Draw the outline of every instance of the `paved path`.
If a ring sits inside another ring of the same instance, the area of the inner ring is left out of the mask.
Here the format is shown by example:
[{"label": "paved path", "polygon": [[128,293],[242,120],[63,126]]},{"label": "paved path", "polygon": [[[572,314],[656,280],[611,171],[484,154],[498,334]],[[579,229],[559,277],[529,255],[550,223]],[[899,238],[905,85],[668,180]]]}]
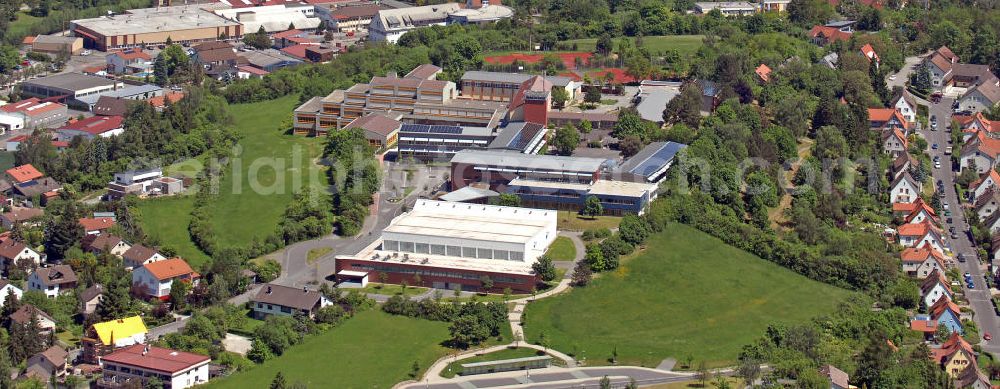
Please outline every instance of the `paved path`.
[{"label": "paved path", "polygon": [[679,372],[671,372],[648,368],[627,366],[577,367],[568,368],[552,367],[540,369],[506,372],[459,377],[449,380],[435,380],[430,377],[419,382],[398,383],[394,388],[401,389],[461,389],[494,388],[498,387],[513,388],[599,388],[601,378],[608,376],[614,387],[620,388],[633,379],[641,385],[687,381],[694,379],[695,373]]}]

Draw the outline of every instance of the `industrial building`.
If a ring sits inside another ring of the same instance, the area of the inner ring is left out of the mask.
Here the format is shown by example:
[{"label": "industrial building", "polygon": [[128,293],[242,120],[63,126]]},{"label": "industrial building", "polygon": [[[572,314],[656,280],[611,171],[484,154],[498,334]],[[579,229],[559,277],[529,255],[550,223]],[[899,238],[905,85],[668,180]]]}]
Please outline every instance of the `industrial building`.
[{"label": "industrial building", "polygon": [[96,95],[91,95],[79,98],[79,101],[87,106],[88,110],[92,110],[102,96],[103,97],[126,100],[134,100],[138,101],[150,99],[154,97],[163,96],[164,92],[163,88],[152,84],[143,84],[141,85],[127,85],[121,88]]},{"label": "industrial building", "polygon": [[0,106],[0,134],[13,130],[43,128],[53,127],[65,123],[68,117],[68,110],[66,105],[54,102],[43,102],[37,98],[30,98],[28,99]]},{"label": "industrial building", "polygon": [[504,186],[516,178],[570,183],[589,184],[601,178],[604,173],[609,172],[615,162],[597,158],[572,157],[548,155],[531,155],[499,150],[464,150],[455,154],[451,161],[451,189],[456,190],[474,183],[486,183],[492,189]]},{"label": "industrial building", "polygon": [[538,209],[459,203],[429,200],[418,200],[411,211],[396,217],[383,231],[380,239],[356,255],[336,257],[337,277],[339,281],[348,281],[360,274],[385,273],[390,283],[413,283],[414,276],[419,275],[421,285],[442,289],[482,290],[482,277],[489,277],[494,283],[493,290],[510,289],[517,292],[527,292],[533,289],[539,280],[530,267],[557,237],[557,217],[554,211]]},{"label": "industrial building", "polygon": [[321,18],[315,17],[315,6],[304,4],[285,4],[213,10],[215,14],[231,21],[237,22],[243,26],[243,31],[254,33],[258,32],[260,28],[269,33],[279,32],[289,30],[292,24],[296,30],[315,30],[321,22]]},{"label": "industrial building", "polygon": [[446,3],[442,4],[394,9],[381,10],[374,16],[369,27],[369,38],[374,41],[383,41],[395,44],[402,35],[411,30],[421,27],[436,25],[447,25],[449,15],[461,9],[459,3]]},{"label": "industrial building", "polygon": [[89,111],[90,105],[82,100],[89,96],[97,96],[123,88],[124,82],[97,76],[86,75],[78,73],[63,73],[26,81],[20,84],[21,93],[27,96],[38,97],[43,99],[52,98],[64,100],[66,104],[72,107],[86,107]]},{"label": "industrial building", "polygon": [[70,23],[70,29],[74,34],[83,38],[85,47],[106,51],[113,49],[165,44],[168,39],[177,44],[187,44],[224,39],[233,40],[241,39],[244,33],[243,27],[239,22],[227,19],[203,8],[204,5],[184,5],[128,10],[122,14],[75,20]]},{"label": "industrial building", "polygon": [[686,145],[674,142],[654,142],[645,147],[618,167],[615,172],[615,179],[637,182],[646,182],[660,184],[666,177],[666,172],[672,166],[676,154],[688,146]]},{"label": "industrial building", "polygon": [[83,39],[73,36],[49,35],[39,35],[30,39],[31,51],[36,52],[56,55],[60,54],[75,55],[80,53],[83,49]]},{"label": "industrial building", "polygon": [[[461,78],[461,96],[477,100],[507,102],[512,100],[523,84],[535,76],[529,74],[475,71],[466,71]],[[570,77],[556,76],[543,76],[544,80],[550,82],[553,87],[564,88],[571,102],[583,98],[582,82],[574,81]]]},{"label": "industrial building", "polygon": [[332,4],[316,4],[315,9],[316,16],[326,22],[330,29],[340,32],[367,32],[372,20],[381,8],[376,4],[352,5],[345,6],[338,3]]}]

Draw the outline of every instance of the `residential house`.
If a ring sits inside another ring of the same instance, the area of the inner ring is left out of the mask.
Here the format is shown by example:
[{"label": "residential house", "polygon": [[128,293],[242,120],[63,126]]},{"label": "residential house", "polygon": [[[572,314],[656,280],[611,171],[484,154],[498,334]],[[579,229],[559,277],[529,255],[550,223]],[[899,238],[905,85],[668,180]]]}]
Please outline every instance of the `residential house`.
[{"label": "residential house", "polygon": [[197,65],[202,66],[208,76],[218,78],[223,75],[234,70],[238,60],[234,47],[228,43],[222,42],[208,42],[193,47],[195,53],[191,58]]},{"label": "residential house", "polygon": [[961,171],[974,165],[978,173],[983,174],[996,167],[1000,150],[1000,139],[990,137],[983,131],[977,131],[962,147],[959,160]]},{"label": "residential house", "polygon": [[329,300],[317,291],[311,291],[304,288],[295,288],[273,284],[265,284],[250,301],[253,312],[253,317],[262,320],[271,315],[283,315],[290,316],[298,313],[312,318],[318,309],[331,304]]},{"label": "residential house", "polygon": [[97,306],[103,298],[104,290],[103,286],[99,284],[96,284],[89,287],[82,292],[79,297],[80,305],[80,312],[85,315],[91,314],[96,310]]},{"label": "residential house", "polygon": [[16,297],[19,301],[23,295],[23,291],[19,288],[5,279],[0,279],[0,308],[4,305],[8,296],[12,294]]},{"label": "residential house", "polygon": [[952,333],[951,337],[938,348],[931,349],[931,359],[937,364],[942,367],[949,376],[954,379],[960,377],[964,370],[970,368],[977,369],[976,355],[971,345],[967,342],[957,333]]},{"label": "residential house", "polygon": [[944,46],[936,50],[929,56],[924,59],[924,64],[930,74],[932,85],[937,88],[942,88],[950,81],[954,65],[958,63],[959,59],[948,47]]},{"label": "residential house", "polygon": [[118,116],[123,117],[127,116],[129,108],[129,104],[135,100],[128,99],[103,95],[98,98],[98,99],[92,109],[93,113],[100,116]]},{"label": "residential house", "polygon": [[907,172],[903,174],[893,182],[890,187],[890,202],[898,202],[907,203],[915,201],[919,197],[921,185]]},{"label": "residential house", "polygon": [[82,241],[82,247],[84,251],[96,254],[107,252],[120,258],[132,247],[129,243],[125,241],[120,237],[106,233],[99,234],[87,234]]},{"label": "residential house", "polygon": [[16,311],[10,315],[11,322],[12,321],[23,325],[31,323],[32,317],[34,317],[38,325],[40,335],[46,335],[55,331],[57,326],[55,320],[50,315],[30,304],[24,304]]},{"label": "residential house", "polygon": [[[41,265],[42,255],[22,242],[11,238],[1,241],[0,243],[0,268],[5,272],[20,261],[25,260],[29,260],[35,266]],[[4,297],[0,294],[0,298]]]},{"label": "residential house", "polygon": [[18,197],[31,200],[38,199],[40,205],[45,205],[48,199],[58,196],[58,192],[62,189],[62,185],[51,177],[43,177],[36,180],[13,184],[12,193]]},{"label": "residential house", "polygon": [[77,221],[83,228],[87,235],[91,235],[100,234],[115,226],[115,219],[111,218],[81,218]]},{"label": "residential house", "polygon": [[39,219],[44,215],[44,211],[39,208],[11,207],[10,211],[0,214],[0,223],[2,223],[4,229],[11,230],[15,225],[32,222]]},{"label": "residential house", "polygon": [[910,322],[910,329],[922,333],[925,340],[933,340],[936,336],[938,324],[927,315],[916,315]]},{"label": "residential house", "polygon": [[944,296],[950,299],[953,297],[953,292],[949,284],[948,279],[944,276],[944,272],[935,270],[930,273],[921,284],[920,290],[925,307],[932,307],[938,300]]},{"label": "residential house", "polygon": [[917,105],[916,100],[913,95],[904,88],[894,96],[890,106],[900,113],[907,122],[911,124],[916,122],[917,114]]},{"label": "residential house", "polygon": [[868,59],[870,63],[874,65],[877,69],[880,63],[880,59],[878,55],[875,51],[871,44],[866,44],[860,48],[861,54],[867,59]]},{"label": "residential house", "polygon": [[977,112],[988,112],[1000,103],[1000,79],[994,77],[984,81],[969,89],[958,99],[959,109],[966,111]]},{"label": "residential house", "polygon": [[994,169],[990,169],[989,172],[983,175],[977,180],[971,183],[969,187],[969,194],[970,200],[975,200],[984,195],[988,191],[998,189],[1000,189],[1000,175]]},{"label": "residential house", "polygon": [[903,224],[896,230],[901,244],[906,247],[920,248],[926,246],[942,252],[944,247],[943,240],[939,230],[931,221],[928,220],[921,223],[911,224]]},{"label": "residential house", "polygon": [[38,268],[28,276],[28,289],[43,292],[48,298],[56,298],[60,293],[71,292],[76,288],[78,279],[77,276],[70,266],[66,265],[54,265],[56,266]]},{"label": "residential house", "polygon": [[908,145],[908,141],[902,130],[899,128],[891,128],[893,129],[885,128],[882,133],[882,147],[884,153],[896,156],[907,153]]},{"label": "residential house", "polygon": [[983,226],[987,227],[991,234],[1000,231],[1000,212],[994,212],[994,213],[982,221]]},{"label": "residential house", "polygon": [[882,130],[888,128],[899,128],[904,130],[904,132],[909,129],[908,123],[903,115],[895,108],[869,108],[868,110],[871,129]]},{"label": "residential house", "polygon": [[115,351],[101,357],[102,375],[97,381],[97,386],[114,388],[125,387],[145,387],[151,377],[157,377],[164,387],[174,389],[183,389],[208,382],[210,357],[202,355],[143,344],[135,344]]},{"label": "residential house", "polygon": [[891,169],[890,181],[894,181],[900,177],[904,173],[908,171],[911,166],[913,166],[913,158],[907,153],[903,153],[894,159],[892,164]]},{"label": "residential house", "polygon": [[836,42],[844,42],[849,41],[853,34],[852,32],[847,31],[831,26],[824,26],[816,25],[808,33],[814,44],[824,46]]},{"label": "residential house", "polygon": [[88,328],[81,340],[83,348],[81,355],[82,362],[92,364],[99,364],[99,358],[117,349],[145,342],[148,331],[140,316],[132,316],[124,318],[97,323]]},{"label": "residential house", "polygon": [[131,194],[140,195],[146,193],[155,180],[163,177],[163,173],[161,167],[155,167],[143,169],[131,170],[119,173],[115,173],[114,180],[108,183],[107,187],[108,189],[107,198],[112,199],[121,199]]},{"label": "residential house", "polygon": [[957,333],[962,336],[964,332],[961,321],[961,310],[951,299],[946,296],[942,296],[931,306],[928,309],[931,319],[935,321],[939,327],[943,326],[951,332]]},{"label": "residential house", "polygon": [[138,244],[136,244],[127,249],[122,255],[124,261],[123,265],[127,268],[135,269],[144,265],[166,259],[166,257],[161,254],[155,249]]},{"label": "residential house", "polygon": [[901,253],[902,269],[908,276],[915,277],[919,279],[925,279],[934,271],[944,272],[946,269],[944,255],[940,252],[930,247],[917,248],[907,247]]},{"label": "residential house", "polygon": [[849,375],[845,372],[832,365],[824,365],[820,370],[820,374],[828,380],[831,389],[854,389],[856,387],[849,384]]},{"label": "residential house", "polygon": [[[934,209],[927,204],[922,198],[918,198],[914,203],[910,203],[910,212],[902,216],[903,224],[916,224],[923,223],[925,220],[928,221],[937,223],[939,221]],[[901,210],[904,207],[900,207]]]},{"label": "residential house", "polygon": [[90,140],[99,137],[107,138],[119,135],[124,132],[124,117],[120,116],[94,116],[84,119],[70,122],[54,131],[56,139],[67,142],[78,136]]},{"label": "residential house", "polygon": [[141,48],[137,47],[122,50],[118,50],[110,52],[106,56],[107,69],[116,74],[137,74],[144,75],[152,73],[153,58]]},{"label": "residential house", "polygon": [[239,65],[236,69],[237,78],[243,79],[256,78],[262,78],[270,73],[268,71],[257,68],[252,66],[246,65]]},{"label": "residential house", "polygon": [[24,183],[34,181],[44,177],[44,175],[31,164],[25,164],[27,165],[22,165],[11,168],[4,172],[11,182],[15,184],[20,183]]},{"label": "residential house", "polygon": [[989,254],[989,259],[992,259],[994,261],[1000,261],[1000,234],[993,234],[991,237],[991,242]]},{"label": "residential house", "polygon": [[186,282],[194,284],[201,276],[191,268],[187,262],[180,258],[172,258],[153,262],[144,265],[133,270],[132,275],[132,283],[133,287],[137,288],[148,297],[154,297],[163,300],[168,299],[172,285],[174,281]]},{"label": "residential house", "polygon": [[994,188],[989,188],[983,195],[976,198],[973,204],[974,205],[974,209],[980,221],[984,221],[994,214],[1000,206],[1000,191]]},{"label": "residential house", "polygon": [[43,351],[28,357],[25,375],[27,377],[37,378],[47,383],[53,377],[62,377],[66,375],[68,364],[68,352],[60,346],[54,345]]},{"label": "residential house", "polygon": [[955,388],[962,389],[991,389],[994,387],[991,382],[988,376],[983,373],[980,369],[975,366],[971,368],[964,369],[954,381]]}]

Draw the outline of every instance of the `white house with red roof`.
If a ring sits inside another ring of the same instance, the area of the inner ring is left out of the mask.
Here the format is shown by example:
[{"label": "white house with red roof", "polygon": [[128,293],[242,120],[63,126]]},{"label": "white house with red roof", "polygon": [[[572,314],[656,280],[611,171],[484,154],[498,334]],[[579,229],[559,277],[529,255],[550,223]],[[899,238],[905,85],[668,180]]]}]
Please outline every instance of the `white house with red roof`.
[{"label": "white house with red roof", "polygon": [[891,155],[895,157],[907,152],[908,146],[908,141],[902,130],[898,128],[887,129],[889,128],[883,130],[882,139],[882,144],[883,152]]},{"label": "white house with red roof", "polygon": [[153,62],[153,57],[149,54],[143,51],[144,50],[140,47],[112,51],[106,55],[107,70],[111,71],[116,74],[129,74],[140,73],[148,71],[152,68]]},{"label": "white house with red roof", "polygon": [[102,137],[106,138],[119,135],[124,132],[123,116],[94,116],[92,117],[75,121],[67,124],[55,130],[57,139],[63,141],[69,141],[78,136],[88,139],[92,139],[96,137]]},{"label": "white house with red roof", "polygon": [[981,174],[985,173],[995,168],[1000,154],[1000,139],[993,138],[987,135],[985,131],[977,131],[975,135],[968,140],[963,146],[959,157],[961,170],[968,168],[974,164],[977,172]]},{"label": "white house with red roof", "polygon": [[918,248],[907,247],[901,252],[900,256],[902,263],[902,269],[908,276],[915,277],[919,279],[925,279],[935,270],[943,272],[946,270],[944,255],[938,251],[928,247]]},{"label": "white house with red roof", "polygon": [[900,244],[907,247],[917,248],[930,247],[940,252],[944,252],[943,240],[938,229],[929,221],[925,221],[921,223],[906,224],[901,225],[897,230]]},{"label": "white house with red roof", "polygon": [[0,107],[0,133],[13,130],[41,128],[58,126],[67,120],[68,116],[68,109],[66,105],[54,102],[44,102],[37,98],[30,98],[1,106]]},{"label": "white house with red roof", "polygon": [[146,296],[158,298],[162,300],[168,299],[173,281],[196,283],[201,276],[193,270],[187,262],[180,258],[169,259],[151,262],[133,270],[132,275],[132,281],[133,287],[138,287]]},{"label": "white house with red roof", "polygon": [[912,204],[916,205],[911,212],[903,217],[903,222],[907,224],[917,224],[922,223],[925,221],[936,223],[938,222],[938,218],[932,207],[925,203],[922,199],[918,198],[918,200]]},{"label": "white house with red roof", "polygon": [[992,168],[988,173],[983,175],[977,180],[973,182],[969,185],[969,192],[973,200],[982,196],[989,190],[1000,187],[1000,175]]},{"label": "white house with red roof", "polygon": [[904,87],[891,102],[891,106],[903,116],[906,121],[912,124],[916,121],[917,109],[917,103],[913,96]]},{"label": "white house with red roof", "polygon": [[113,227],[116,223],[114,218],[109,218],[106,217],[102,218],[82,218],[78,219],[79,224],[84,228],[86,234],[90,235],[102,233]]},{"label": "white house with red roof", "polygon": [[[40,264],[42,255],[22,242],[12,238],[8,238],[0,243],[0,266],[5,270],[10,266],[12,266],[25,259],[29,260],[36,266]],[[0,300],[6,296],[0,295]]]},{"label": "white house with red roof", "polygon": [[878,55],[875,51],[871,44],[866,44],[860,48],[861,54],[867,58],[869,62],[874,64],[877,70],[880,63],[880,59]]},{"label": "white house with red roof", "polygon": [[943,296],[950,299],[954,296],[948,280],[945,276],[943,271],[934,270],[924,280],[920,287],[921,295],[926,307],[931,307]]},{"label": "white house with red roof", "polygon": [[173,389],[183,389],[208,382],[210,357],[202,355],[143,344],[135,344],[115,351],[100,358],[100,364],[102,368],[102,375],[98,382],[98,387],[128,387],[132,385],[139,387],[145,387],[150,377],[157,377],[164,387],[169,387]]},{"label": "white house with red roof", "polygon": [[909,124],[904,116],[895,108],[868,108],[869,113],[870,127],[875,130],[880,130],[888,128],[900,128],[904,130],[904,135],[909,128]]}]

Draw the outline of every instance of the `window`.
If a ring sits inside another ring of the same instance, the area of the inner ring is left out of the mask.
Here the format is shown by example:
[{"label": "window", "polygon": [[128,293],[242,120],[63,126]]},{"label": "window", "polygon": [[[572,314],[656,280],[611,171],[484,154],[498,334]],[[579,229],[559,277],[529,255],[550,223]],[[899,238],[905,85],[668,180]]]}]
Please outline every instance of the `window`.
[{"label": "window", "polygon": [[286,313],[291,313],[291,308],[285,306],[281,306],[281,312]]}]

